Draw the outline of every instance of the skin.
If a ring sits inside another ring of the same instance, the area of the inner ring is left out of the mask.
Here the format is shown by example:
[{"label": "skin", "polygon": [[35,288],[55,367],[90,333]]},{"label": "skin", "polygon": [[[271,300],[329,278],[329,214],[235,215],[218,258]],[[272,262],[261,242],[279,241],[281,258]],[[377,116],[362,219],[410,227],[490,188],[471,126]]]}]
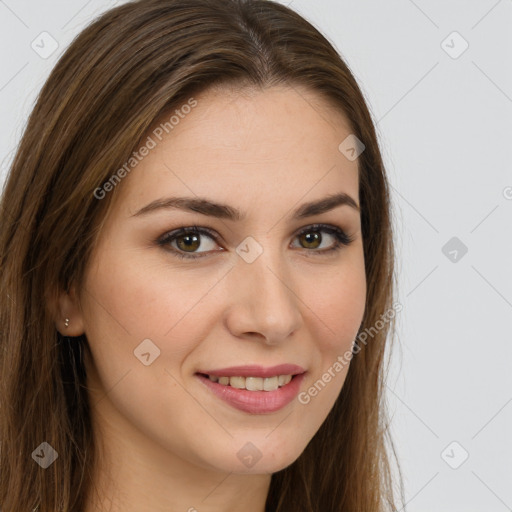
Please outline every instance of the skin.
[{"label": "skin", "polygon": [[[84,288],[61,294],[58,330],[71,337],[85,333],[93,356],[86,359],[94,432],[103,454],[94,470],[96,490],[85,511],[234,511],[263,512],[272,473],[294,462],[320,427],[343,387],[347,365],[306,405],[294,400],[280,411],[266,414],[251,414],[235,409],[212,394],[195,375],[195,371],[247,364],[270,366],[286,362],[301,365],[307,372],[300,391],[308,390],[346,350],[350,350],[363,317],[366,291],[360,212],[347,205],[304,219],[291,219],[291,211],[302,204],[344,191],[359,204],[357,160],[349,161],[337,147],[351,132],[347,119],[312,91],[282,86],[261,90],[212,89],[195,97],[198,104],[116,188],[114,200],[87,268]],[[160,209],[146,215],[133,215],[153,200],[173,196],[200,196],[241,209],[247,219],[233,221],[175,209]],[[171,250],[187,252],[183,237],[162,248],[156,241],[171,230],[195,225],[212,229],[219,242],[205,235],[188,252],[207,256],[180,260]],[[335,252],[320,254],[335,243],[335,237],[317,228],[309,231],[321,235],[323,241],[311,244],[296,233],[316,222],[337,226],[355,239]],[[264,252],[250,265],[236,253],[237,246],[249,235],[259,243]],[[160,349],[160,355],[147,367],[133,354],[137,346],[148,337]],[[261,459],[251,468],[245,466],[236,454],[249,441],[261,452]]]}]

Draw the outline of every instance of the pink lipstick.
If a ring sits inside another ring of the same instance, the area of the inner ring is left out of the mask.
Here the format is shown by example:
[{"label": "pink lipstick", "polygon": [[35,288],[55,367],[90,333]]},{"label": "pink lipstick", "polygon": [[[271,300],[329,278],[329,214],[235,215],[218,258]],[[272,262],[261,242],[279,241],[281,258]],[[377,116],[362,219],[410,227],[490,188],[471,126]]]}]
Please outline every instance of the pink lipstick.
[{"label": "pink lipstick", "polygon": [[283,408],[291,402],[298,394],[306,370],[297,365],[282,364],[271,367],[266,367],[254,365],[242,366],[200,371],[195,374],[203,384],[218,397],[236,409],[252,414],[265,414],[275,412]]}]

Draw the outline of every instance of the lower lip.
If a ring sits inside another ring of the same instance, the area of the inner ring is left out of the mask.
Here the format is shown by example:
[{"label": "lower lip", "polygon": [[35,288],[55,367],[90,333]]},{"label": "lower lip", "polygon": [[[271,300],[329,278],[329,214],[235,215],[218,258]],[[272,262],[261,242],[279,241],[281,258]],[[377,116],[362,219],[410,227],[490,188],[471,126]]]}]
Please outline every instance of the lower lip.
[{"label": "lower lip", "polygon": [[244,389],[239,389],[214,382],[204,375],[196,374],[197,377],[217,396],[236,409],[253,414],[262,414],[275,412],[283,408],[291,402],[298,394],[305,373],[294,376],[289,383],[273,391],[251,391]]}]

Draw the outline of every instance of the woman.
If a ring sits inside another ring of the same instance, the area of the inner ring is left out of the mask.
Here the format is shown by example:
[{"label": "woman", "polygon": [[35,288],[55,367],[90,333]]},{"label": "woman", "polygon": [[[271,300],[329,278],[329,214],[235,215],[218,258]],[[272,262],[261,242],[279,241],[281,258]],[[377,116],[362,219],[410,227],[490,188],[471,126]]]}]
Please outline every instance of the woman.
[{"label": "woman", "polygon": [[54,68],[33,110],[5,185],[1,206],[1,446],[0,503],[2,511],[175,511],[379,511],[396,509],[390,465],[384,391],[384,347],[398,306],[393,304],[394,264],[388,185],[372,121],[357,82],[332,46],[314,27],[290,9],[267,0],[148,0],[126,3],[104,14],[77,37]]}]

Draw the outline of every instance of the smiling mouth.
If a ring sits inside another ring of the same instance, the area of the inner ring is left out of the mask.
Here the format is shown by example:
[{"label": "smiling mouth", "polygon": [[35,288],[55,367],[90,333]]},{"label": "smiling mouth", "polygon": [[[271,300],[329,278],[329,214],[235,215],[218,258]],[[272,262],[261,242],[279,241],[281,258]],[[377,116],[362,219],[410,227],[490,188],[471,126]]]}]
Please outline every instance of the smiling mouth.
[{"label": "smiling mouth", "polygon": [[213,382],[227,387],[231,387],[237,389],[242,389],[250,391],[274,391],[288,384],[296,376],[290,374],[282,375],[278,375],[270,377],[232,376],[217,376],[199,373],[203,377],[207,378]]}]

